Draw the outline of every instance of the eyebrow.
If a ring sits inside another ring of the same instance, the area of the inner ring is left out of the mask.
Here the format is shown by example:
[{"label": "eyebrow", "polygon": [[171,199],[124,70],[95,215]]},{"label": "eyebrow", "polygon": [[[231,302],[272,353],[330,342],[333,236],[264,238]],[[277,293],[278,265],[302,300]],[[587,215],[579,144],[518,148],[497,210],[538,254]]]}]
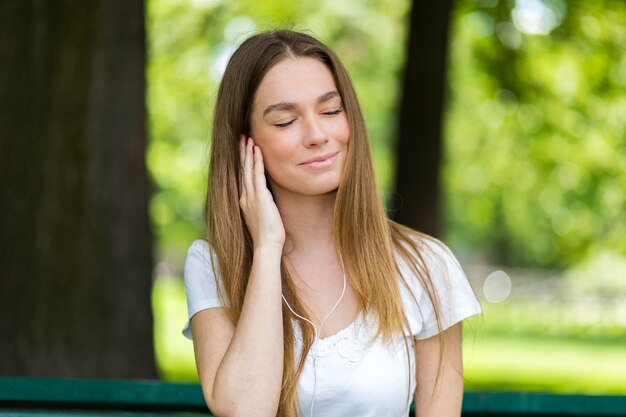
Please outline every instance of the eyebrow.
[{"label": "eyebrow", "polygon": [[[298,107],[297,104],[288,102],[280,102],[268,106],[263,112],[263,118],[269,113],[273,111],[283,111],[292,110]],[[330,91],[322,95],[317,99],[317,103],[323,103],[335,97],[339,97],[339,93],[335,90],[334,91]]]}]

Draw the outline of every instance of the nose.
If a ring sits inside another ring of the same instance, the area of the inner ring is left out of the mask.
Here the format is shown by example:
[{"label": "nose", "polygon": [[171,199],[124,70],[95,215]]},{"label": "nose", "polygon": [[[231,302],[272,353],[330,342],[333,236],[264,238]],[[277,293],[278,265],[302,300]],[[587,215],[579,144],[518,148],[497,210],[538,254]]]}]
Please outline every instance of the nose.
[{"label": "nose", "polygon": [[319,120],[315,117],[311,117],[306,121],[305,125],[304,136],[303,140],[306,147],[316,146],[324,143],[328,141],[328,138]]}]

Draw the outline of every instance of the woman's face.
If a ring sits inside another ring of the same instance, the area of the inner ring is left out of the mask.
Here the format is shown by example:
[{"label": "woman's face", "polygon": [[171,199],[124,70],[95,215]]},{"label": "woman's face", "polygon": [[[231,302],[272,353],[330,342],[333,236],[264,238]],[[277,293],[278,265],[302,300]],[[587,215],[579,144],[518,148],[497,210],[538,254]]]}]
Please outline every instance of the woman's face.
[{"label": "woman's face", "polygon": [[280,198],[283,194],[318,195],[334,192],[339,186],[342,170],[346,156],[350,131],[342,101],[330,71],[323,63],[313,58],[302,57],[290,58],[283,60],[271,68],[263,78],[255,94],[250,120],[251,137],[261,149],[268,180],[275,198]]}]

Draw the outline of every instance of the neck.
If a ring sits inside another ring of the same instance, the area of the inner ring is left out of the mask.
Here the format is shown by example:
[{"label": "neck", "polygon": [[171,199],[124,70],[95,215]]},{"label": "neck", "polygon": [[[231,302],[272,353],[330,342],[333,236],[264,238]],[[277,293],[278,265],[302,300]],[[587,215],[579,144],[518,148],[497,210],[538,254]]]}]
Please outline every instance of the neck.
[{"label": "neck", "polygon": [[333,237],[333,214],[336,196],[336,191],[323,195],[314,196],[290,195],[275,196],[277,206],[281,215],[287,234],[286,250],[300,252],[332,247],[334,246]]}]

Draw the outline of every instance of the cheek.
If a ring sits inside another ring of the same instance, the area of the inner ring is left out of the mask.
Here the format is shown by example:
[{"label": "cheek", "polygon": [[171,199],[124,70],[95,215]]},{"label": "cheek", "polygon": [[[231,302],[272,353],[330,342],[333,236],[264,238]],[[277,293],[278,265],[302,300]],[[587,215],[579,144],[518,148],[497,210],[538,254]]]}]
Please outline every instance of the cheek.
[{"label": "cheek", "polygon": [[266,140],[259,140],[258,145],[262,151],[263,159],[266,172],[271,176],[276,176],[285,171],[292,165],[295,157],[292,149],[286,144],[290,143],[279,136],[281,135],[274,135],[270,138],[262,138]]},{"label": "cheek", "polygon": [[270,174],[279,172],[286,169],[289,163],[288,156],[283,153],[285,152],[280,150],[276,151],[267,148],[262,148],[263,152],[263,156],[265,168]]},{"label": "cheek", "polygon": [[347,118],[345,115],[339,121],[335,127],[335,136],[341,143],[347,144],[350,134],[350,129]]},{"label": "cheek", "polygon": [[293,169],[292,159],[290,159],[288,155],[283,155],[283,152],[273,153],[269,150],[264,150],[264,166],[267,180],[273,185],[275,184],[285,188],[292,178],[297,178],[296,172]]}]

